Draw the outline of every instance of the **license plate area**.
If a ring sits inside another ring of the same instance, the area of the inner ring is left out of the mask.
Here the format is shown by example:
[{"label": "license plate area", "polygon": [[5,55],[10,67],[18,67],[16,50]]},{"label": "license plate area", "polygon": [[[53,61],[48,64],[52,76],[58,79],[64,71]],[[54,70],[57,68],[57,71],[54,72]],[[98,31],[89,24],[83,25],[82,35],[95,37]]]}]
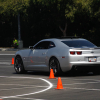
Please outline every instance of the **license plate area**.
[{"label": "license plate area", "polygon": [[89,57],[88,60],[90,62],[96,62],[97,60],[97,58],[95,57]]}]

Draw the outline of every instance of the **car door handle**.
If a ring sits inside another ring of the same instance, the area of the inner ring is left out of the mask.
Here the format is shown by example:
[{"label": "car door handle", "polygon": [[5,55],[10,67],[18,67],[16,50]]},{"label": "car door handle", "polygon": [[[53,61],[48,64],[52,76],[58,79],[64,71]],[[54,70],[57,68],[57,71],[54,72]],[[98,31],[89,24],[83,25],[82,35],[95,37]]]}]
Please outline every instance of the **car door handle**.
[{"label": "car door handle", "polygon": [[44,53],[46,52],[42,53],[44,55],[47,53]]}]

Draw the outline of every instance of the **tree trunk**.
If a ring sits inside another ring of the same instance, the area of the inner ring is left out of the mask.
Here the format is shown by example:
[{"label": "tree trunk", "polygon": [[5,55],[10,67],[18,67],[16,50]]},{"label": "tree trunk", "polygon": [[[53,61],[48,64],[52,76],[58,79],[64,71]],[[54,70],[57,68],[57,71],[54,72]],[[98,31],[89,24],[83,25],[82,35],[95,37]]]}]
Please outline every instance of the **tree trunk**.
[{"label": "tree trunk", "polygon": [[67,35],[66,34],[67,26],[67,22],[65,25],[65,29],[64,30],[60,27],[62,26],[59,26],[60,30],[63,32],[63,36],[66,37]]}]

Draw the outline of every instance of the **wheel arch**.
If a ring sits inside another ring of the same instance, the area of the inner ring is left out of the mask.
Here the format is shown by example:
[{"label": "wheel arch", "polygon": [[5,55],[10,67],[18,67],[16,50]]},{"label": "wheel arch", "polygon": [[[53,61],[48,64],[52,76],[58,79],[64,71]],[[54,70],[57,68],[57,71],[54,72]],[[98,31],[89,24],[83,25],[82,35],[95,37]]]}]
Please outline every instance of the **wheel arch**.
[{"label": "wheel arch", "polygon": [[57,58],[58,57],[52,56],[49,58],[49,63],[51,59],[54,58],[55,58],[59,61]]},{"label": "wheel arch", "polygon": [[[23,60],[20,54],[19,54],[15,55],[15,57],[14,61],[15,63],[15,59],[18,57],[20,57],[23,63]],[[24,66],[24,63],[23,64]]]},{"label": "wheel arch", "polygon": [[[49,58],[49,62],[50,64],[50,60],[53,58],[57,59],[59,63],[60,66],[60,61],[59,60],[56,56],[52,56]],[[62,72],[61,65],[60,67],[60,68]]]},{"label": "wheel arch", "polygon": [[21,55],[18,54],[15,56],[15,60],[18,56],[19,57],[22,59]]}]

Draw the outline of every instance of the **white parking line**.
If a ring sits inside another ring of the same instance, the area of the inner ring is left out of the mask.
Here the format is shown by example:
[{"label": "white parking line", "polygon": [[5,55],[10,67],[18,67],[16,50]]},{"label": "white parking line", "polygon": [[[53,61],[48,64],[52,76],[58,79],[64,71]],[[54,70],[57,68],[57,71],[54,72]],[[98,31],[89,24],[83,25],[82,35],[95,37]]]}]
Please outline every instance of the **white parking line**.
[{"label": "white parking line", "polygon": [[[67,80],[70,79],[70,80],[75,80],[75,81],[78,80],[78,81],[81,80],[81,81],[91,81],[92,82],[72,83],[72,84],[63,84],[63,87],[66,89],[67,88],[67,89],[76,89],[76,90],[100,91],[100,89],[94,89],[94,88],[91,88],[89,89],[89,88],[77,88],[76,86],[75,88],[72,87],[66,87],[66,85],[72,86],[72,85],[97,84],[100,83],[100,80],[96,80],[96,79],[71,79],[71,78],[62,78],[62,79],[67,79]],[[56,85],[53,85],[56,86]],[[93,82],[92,81],[93,81]],[[55,84],[55,83],[54,84]]]},{"label": "white parking line", "polygon": [[32,90],[32,88],[41,87],[49,87],[47,86],[30,86],[32,87],[27,87],[17,88],[5,89],[0,89],[0,91],[2,91],[7,90],[5,91],[10,90],[15,90],[20,89],[24,89],[29,88],[27,89],[31,88]]},{"label": "white parking line", "polygon": [[5,61],[12,61],[10,60],[3,60],[5,59],[1,60],[0,58],[0,61],[4,62]]},{"label": "white parking line", "polygon": [[49,84],[49,86],[47,88],[40,91],[31,93],[18,95],[12,96],[6,96],[0,97],[2,99],[9,98],[13,98],[25,96],[31,95],[39,93],[41,93],[50,89],[53,87],[53,84],[48,81],[45,79],[39,78],[27,77],[12,77],[4,76],[0,76],[0,77],[5,78],[17,78],[22,79],[20,78],[24,79],[28,79],[26,78],[34,80],[32,79],[39,79]]},{"label": "white parking line", "polygon": [[65,79],[69,80],[68,79],[74,80],[78,80],[81,81],[79,80],[85,81],[83,80],[95,81],[100,82],[100,80],[96,79],[77,79],[65,78],[61,78],[61,79]]},{"label": "white parking line", "polygon": [[0,84],[1,85],[7,85],[5,86],[9,85],[14,86],[12,85],[17,86],[27,86],[34,87],[32,86],[39,87],[49,87],[47,86],[43,86],[31,85],[27,85],[15,84]]},{"label": "white parking line", "polygon": [[16,55],[14,54],[0,54],[1,55]]},{"label": "white parking line", "polygon": [[0,64],[12,65],[11,64],[10,62],[0,62]]},{"label": "white parking line", "polygon": [[45,99],[41,99],[29,98],[18,97],[14,97],[20,100],[21,99],[32,100],[43,100]]},{"label": "white parking line", "polygon": [[100,82],[87,82],[85,83],[79,83],[67,84],[62,84],[65,85],[78,85],[89,84],[100,83]]},{"label": "white parking line", "polygon": [[69,87],[65,87],[63,88],[74,89],[75,89],[79,90],[77,89],[82,90],[94,91],[100,91],[100,89],[92,89],[80,88],[73,88]]}]

